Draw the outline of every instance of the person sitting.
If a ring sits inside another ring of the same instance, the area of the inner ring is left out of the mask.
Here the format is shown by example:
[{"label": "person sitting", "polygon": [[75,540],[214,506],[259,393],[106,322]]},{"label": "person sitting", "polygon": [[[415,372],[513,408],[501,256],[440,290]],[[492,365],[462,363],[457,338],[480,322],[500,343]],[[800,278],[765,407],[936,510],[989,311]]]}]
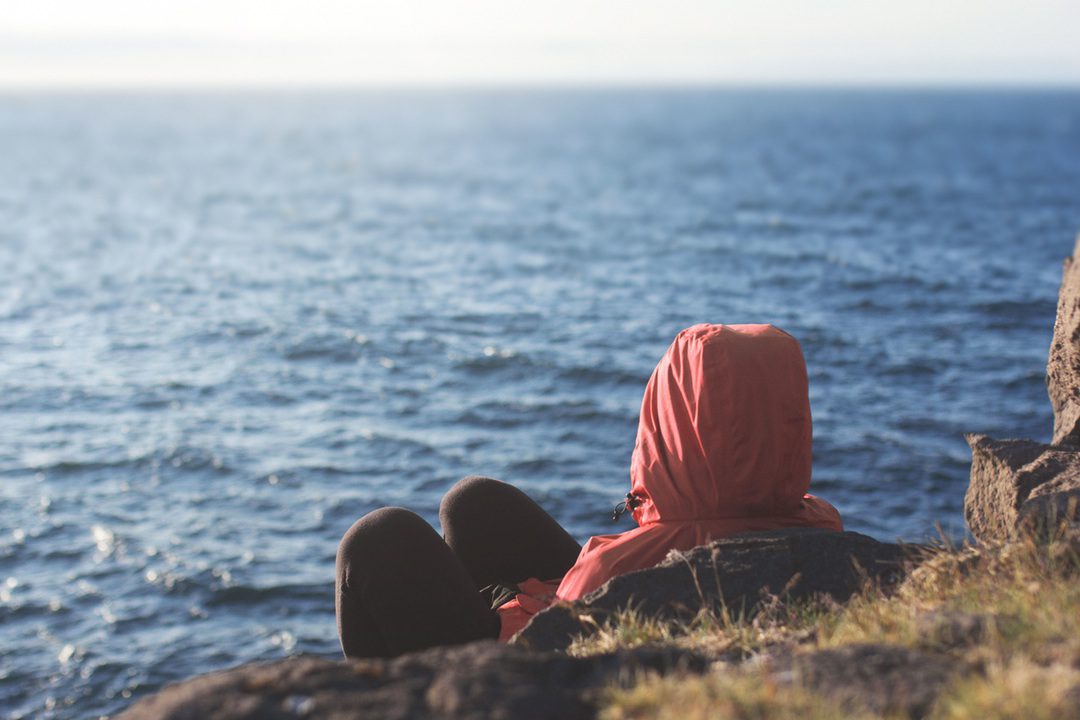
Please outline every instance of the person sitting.
[{"label": "person sitting", "polygon": [[591,537],[583,548],[533,500],[510,484],[480,476],[465,477],[445,494],[439,509],[442,537],[418,515],[401,507],[382,508],[365,515],[350,528],[339,545],[336,570],[336,614],[342,649],[347,658],[390,657],[425,648],[496,637],[506,642],[538,612],[556,600],[577,601],[613,577],[658,564],[671,550],[686,550],[736,533],[797,527],[843,530],[839,513],[831,504],[807,493],[811,478],[812,428],[805,360],[796,338],[771,325],[698,325],[680,331],[654,370],[645,389],[630,470],[631,489],[614,513],[630,512],[638,527],[625,532]]}]

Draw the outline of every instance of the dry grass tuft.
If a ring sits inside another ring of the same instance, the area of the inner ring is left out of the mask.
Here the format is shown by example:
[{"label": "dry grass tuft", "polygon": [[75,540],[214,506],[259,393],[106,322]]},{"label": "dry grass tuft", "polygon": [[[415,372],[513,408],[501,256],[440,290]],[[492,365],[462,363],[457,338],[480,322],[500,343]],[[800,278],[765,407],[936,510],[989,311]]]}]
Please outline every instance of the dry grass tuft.
[{"label": "dry grass tuft", "polygon": [[[602,625],[593,637],[579,639],[569,650],[574,655],[589,655],[648,644],[674,645],[729,659],[746,659],[778,645],[797,646],[796,651],[864,643],[883,643],[927,650],[954,658],[967,671],[942,694],[930,717],[946,720],[1080,717],[1080,539],[1076,535],[1046,543],[1022,540],[994,545],[943,549],[919,566],[896,591],[888,595],[871,588],[842,607],[825,601],[786,605],[774,597],[753,617],[703,612],[687,623],[657,622],[630,608]],[[643,677],[629,689],[612,688],[603,698],[603,718],[796,718],[803,720],[853,716],[832,702],[794,684],[777,684],[762,665],[746,666],[703,676]]]},{"label": "dry grass tuft", "polygon": [[594,634],[576,639],[568,650],[569,654],[581,657],[648,645],[667,644],[717,657],[747,658],[767,648],[783,644],[800,644],[812,640],[819,625],[839,607],[829,599],[788,605],[775,596],[769,596],[754,616],[736,615],[723,608],[722,612],[702,611],[689,621],[660,620],[646,616],[635,608],[623,610],[597,626]]},{"label": "dry grass tuft", "polygon": [[1080,717],[1080,669],[1059,664],[1041,666],[1023,658],[1016,658],[1006,664],[996,664],[989,666],[984,674],[971,676],[960,681],[939,701],[935,716],[941,720],[1059,720]]},{"label": "dry grass tuft", "polygon": [[855,714],[838,704],[797,687],[777,684],[761,673],[731,674],[713,673],[703,676],[661,678],[650,674],[628,690],[610,690],[604,700],[606,705],[600,716],[601,720],[626,720],[642,718],[654,718],[658,720],[703,720],[717,718],[736,720],[834,720],[838,718],[869,718],[873,716]]}]

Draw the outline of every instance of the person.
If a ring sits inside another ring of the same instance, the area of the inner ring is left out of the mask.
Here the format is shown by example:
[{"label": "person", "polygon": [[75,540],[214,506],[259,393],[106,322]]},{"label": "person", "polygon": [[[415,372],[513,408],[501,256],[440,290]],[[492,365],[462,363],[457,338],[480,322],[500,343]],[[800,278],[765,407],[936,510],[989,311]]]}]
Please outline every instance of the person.
[{"label": "person", "polygon": [[402,508],[382,508],[362,517],[346,533],[339,546],[336,571],[336,613],[342,649],[347,658],[396,656],[414,650],[487,638],[510,639],[535,614],[555,600],[577,600],[601,586],[610,578],[659,563],[672,550],[686,550],[736,533],[794,527],[843,528],[838,511],[826,501],[808,494],[811,472],[811,419],[805,361],[796,338],[771,325],[699,325],[680,331],[652,374],[645,389],[630,470],[631,488],[614,513],[630,512],[638,527],[627,532],[591,537],[583,548],[543,509],[513,485],[477,475],[458,482],[444,497],[439,510],[442,537],[420,517]]}]

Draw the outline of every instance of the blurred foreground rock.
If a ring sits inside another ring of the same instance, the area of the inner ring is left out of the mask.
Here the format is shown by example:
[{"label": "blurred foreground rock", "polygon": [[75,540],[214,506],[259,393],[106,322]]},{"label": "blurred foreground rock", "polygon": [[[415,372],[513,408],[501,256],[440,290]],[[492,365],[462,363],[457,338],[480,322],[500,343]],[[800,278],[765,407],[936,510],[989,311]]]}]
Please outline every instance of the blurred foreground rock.
[{"label": "blurred foreground rock", "polygon": [[587,658],[575,658],[553,653],[533,653],[489,640],[462,646],[437,648],[393,659],[340,662],[311,657],[302,657],[266,664],[248,665],[199,677],[167,688],[156,695],[139,701],[120,716],[118,720],[280,720],[311,717],[326,720],[365,718],[422,720],[428,718],[533,720],[591,718],[596,714],[594,698],[598,690],[618,681],[627,682],[641,672],[704,672],[707,661],[692,653],[671,648],[635,650]]},{"label": "blurred foreground rock", "polygon": [[544,651],[566,649],[575,636],[591,634],[611,614],[626,607],[638,608],[645,616],[688,620],[704,608],[717,611],[724,607],[734,614],[749,613],[770,593],[789,601],[824,595],[844,602],[868,582],[889,586],[901,578],[904,548],[851,532],[840,533],[814,529],[794,529],[747,534],[720,540],[685,553],[673,553],[659,566],[616,577],[580,601],[557,604],[538,614],[511,642],[516,645]]},{"label": "blurred foreground rock", "polygon": [[[267,664],[249,665],[196,678],[170,687],[133,705],[117,720],[280,720],[300,718],[335,720],[371,718],[387,719],[533,720],[594,718],[602,692],[609,687],[629,686],[644,672],[698,674],[708,671],[740,673],[743,668],[710,661],[685,649],[650,647],[579,659],[556,653],[535,653],[489,640],[458,647],[433,649],[392,660],[338,662],[306,656]],[[881,713],[889,717],[923,718],[952,677],[971,670],[937,653],[881,644],[859,644],[807,652],[784,652],[763,660],[765,675],[775,686],[799,685],[838,702],[854,714]]]},{"label": "blurred foreground rock", "polygon": [[957,673],[966,670],[953,659],[939,654],[884,644],[854,644],[841,647],[813,651],[792,656],[773,670],[774,677],[781,682],[789,682],[818,693],[839,703],[852,715],[861,715],[867,711],[888,717],[922,718],[929,714],[941,692]]}]

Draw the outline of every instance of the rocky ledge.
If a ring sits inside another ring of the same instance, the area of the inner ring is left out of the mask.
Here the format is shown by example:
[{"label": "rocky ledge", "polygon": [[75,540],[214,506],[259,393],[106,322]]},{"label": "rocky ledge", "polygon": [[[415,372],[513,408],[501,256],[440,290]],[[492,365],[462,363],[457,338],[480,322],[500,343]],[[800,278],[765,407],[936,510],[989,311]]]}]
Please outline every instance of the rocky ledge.
[{"label": "rocky ledge", "polygon": [[[414,720],[450,718],[462,720],[576,720],[596,717],[598,700],[606,687],[627,686],[644,673],[702,674],[720,663],[683,649],[648,647],[580,659],[555,652],[538,653],[488,640],[457,647],[437,648],[391,660],[340,662],[311,657],[300,657],[274,663],[244,666],[172,686],[155,696],[139,702],[120,717],[126,720],[292,720],[296,718]],[[960,668],[939,654],[878,644],[859,644],[798,654],[786,653],[770,661],[769,678],[778,685],[799,684],[841,701],[890,715],[919,717],[932,705],[939,691]]]},{"label": "rocky ledge", "polygon": [[[611,701],[613,689],[629,698],[642,686],[667,711],[690,696],[696,715],[726,715],[717,683],[747,678],[759,692],[760,708],[787,696],[786,717],[833,717],[840,715],[923,717],[932,712],[945,687],[961,688],[946,705],[964,710],[956,717],[1019,717],[988,688],[1041,713],[1080,717],[1080,643],[1075,642],[1075,579],[1080,572],[1080,243],[1066,262],[1046,377],[1055,420],[1051,444],[968,435],[973,457],[964,515],[980,546],[932,555],[928,549],[883,543],[858,534],[802,530],[747,534],[671,555],[657,567],[616,578],[579,602],[558,604],[541,613],[507,645],[488,642],[425,651],[395,659],[346,662],[310,657],[240,667],[195,678],[135,703],[119,717],[128,720],[278,718],[590,718]],[[755,645],[754,652],[704,651],[690,643],[669,642],[603,652],[566,653],[573,641],[610,631],[630,607],[640,616],[683,624],[700,612],[741,619],[742,627],[766,635],[755,619],[769,608],[825,598],[865,634],[821,644],[810,637],[830,622]],[[981,614],[968,609],[1001,589],[1002,603]],[[1020,676],[1029,678],[1033,696],[1011,688],[1013,662]],[[857,593],[864,605],[851,614],[842,604]],[[710,684],[704,696],[693,696],[693,677]],[[1015,658],[1006,651],[1010,636],[1026,649]],[[663,677],[681,678],[665,691]],[[648,710],[630,710],[629,717],[648,716]],[[824,714],[818,702],[832,703]]]}]

